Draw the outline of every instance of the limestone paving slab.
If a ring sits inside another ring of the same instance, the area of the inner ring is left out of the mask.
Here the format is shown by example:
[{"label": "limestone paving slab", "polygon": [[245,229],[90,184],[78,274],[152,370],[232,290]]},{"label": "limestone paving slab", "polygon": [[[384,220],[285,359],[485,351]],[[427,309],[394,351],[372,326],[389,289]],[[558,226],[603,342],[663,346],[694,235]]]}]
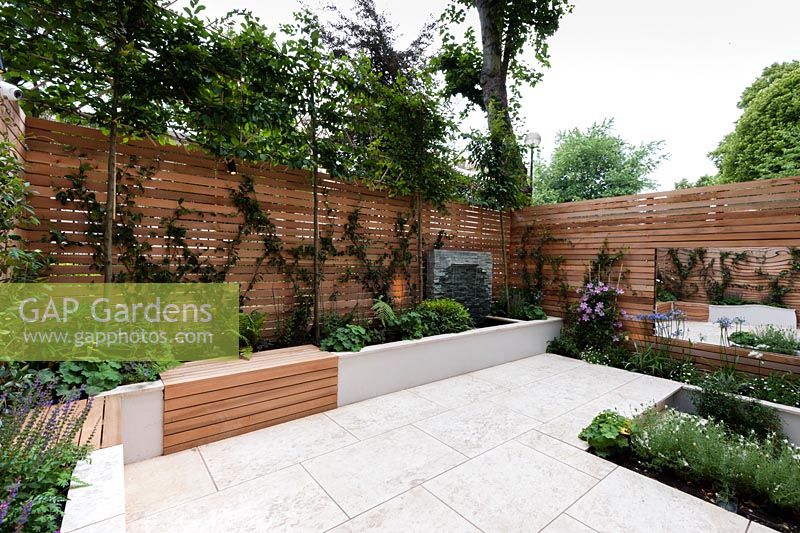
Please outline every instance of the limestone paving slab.
[{"label": "limestone paving slab", "polygon": [[71,533],[126,533],[126,519],[125,515],[117,515],[117,516],[72,531]]},{"label": "limestone paving slab", "polygon": [[506,388],[491,382],[475,378],[469,375],[462,375],[451,378],[415,387],[407,390],[417,395],[447,408],[457,408],[508,390]]},{"label": "limestone paving slab", "polygon": [[287,468],[157,513],[127,524],[127,533],[197,533],[220,532],[321,532],[347,521],[347,517],[299,464]]},{"label": "limestone paving slab", "polygon": [[136,463],[125,465],[125,504],[128,521],[134,521],[145,516],[198,498],[212,493],[217,490],[198,450],[194,448],[189,450]]},{"label": "limestone paving slab", "polygon": [[305,467],[347,514],[352,517],[404,492],[465,461],[466,457],[413,426],[405,426],[310,460],[303,463]]},{"label": "limestone paving slab", "polygon": [[318,414],[204,445],[199,449],[218,488],[222,489],[272,472],[342,447],[358,440],[323,414]]},{"label": "limestone paving slab", "polygon": [[539,425],[541,422],[491,402],[485,401],[471,404],[415,423],[422,430],[467,456],[474,457],[523,433]]},{"label": "limestone paving slab", "polygon": [[550,533],[697,531],[767,532],[771,530],[585,452],[586,443],[576,437],[598,412],[612,408],[631,414],[672,394],[681,384],[554,355],[544,354],[353,404],[338,409],[193,449],[125,467],[128,532],[257,531],[448,531],[543,531]]},{"label": "limestone paving slab", "polygon": [[543,528],[597,483],[596,479],[517,442],[509,442],[471,460],[425,483],[424,487],[484,532],[537,531]]},{"label": "limestone paving slab", "polygon": [[566,514],[562,514],[541,531],[541,533],[596,533],[595,530],[589,527]]},{"label": "limestone paving slab", "polygon": [[491,382],[508,389],[515,388],[552,377],[581,365],[581,361],[550,354],[544,354],[472,372],[470,375],[479,379]]},{"label": "limestone paving slab", "polygon": [[403,494],[360,515],[346,523],[332,530],[333,533],[363,533],[377,531],[384,533],[476,533],[480,531],[422,487],[416,487]]},{"label": "limestone paving slab", "polygon": [[334,409],[325,413],[332,420],[360,439],[365,439],[438,414],[446,409],[438,404],[407,391],[400,391]]},{"label": "limestone paving slab", "polygon": [[615,469],[616,465],[579,448],[570,445],[538,431],[532,430],[518,437],[517,441],[598,479],[602,479]]},{"label": "limestone paving slab", "polygon": [[581,390],[589,397],[596,397],[609,392],[638,379],[641,375],[624,370],[608,366],[584,363],[565,373],[560,374],[547,381],[553,386]]},{"label": "limestone paving slab", "polygon": [[667,398],[680,388],[682,384],[672,381],[628,372],[632,378],[620,386],[550,420],[537,427],[537,430],[581,449],[588,449],[588,445],[577,437],[580,431],[590,423],[595,416],[604,410],[613,409],[630,416]]},{"label": "limestone paving slab", "polygon": [[124,473],[122,444],[93,451],[87,459],[78,462],[73,471],[73,479],[81,481],[72,483],[64,511],[64,515],[60,530],[67,533],[91,526],[125,514]]},{"label": "limestone paving slab", "polygon": [[585,450],[589,448],[588,444],[577,437],[580,431],[590,423],[596,415],[605,408],[599,408],[595,405],[590,404],[581,406],[535,428],[539,431],[575,447]]},{"label": "limestone paving slab", "polygon": [[580,406],[595,397],[589,392],[577,386],[569,388],[560,383],[554,383],[548,380],[544,380],[517,388],[506,393],[492,397],[488,400],[520,413],[543,422],[549,421]]},{"label": "limestone paving slab", "polygon": [[678,531],[684,532],[723,533],[745,532],[748,526],[747,519],[654,480],[623,468],[617,468],[576,503],[566,513],[601,533],[625,531],[631,533],[672,533]]}]

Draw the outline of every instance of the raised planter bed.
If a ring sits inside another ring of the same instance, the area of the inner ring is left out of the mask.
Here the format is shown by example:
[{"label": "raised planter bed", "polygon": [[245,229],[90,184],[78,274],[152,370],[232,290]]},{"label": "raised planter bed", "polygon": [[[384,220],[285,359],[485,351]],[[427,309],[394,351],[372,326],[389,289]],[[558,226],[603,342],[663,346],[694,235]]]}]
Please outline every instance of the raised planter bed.
[{"label": "raised planter bed", "polygon": [[[742,398],[748,400],[753,400],[763,405],[776,409],[783,425],[783,430],[790,442],[796,445],[800,446],[800,408],[775,403],[762,400],[747,398]],[[696,409],[693,402],[693,395],[701,389],[692,385],[685,384],[677,391],[665,400],[666,405],[680,411],[692,414],[696,414]]]},{"label": "raised planter bed", "polygon": [[517,321],[507,324],[476,329],[460,333],[441,335],[410,341],[401,341],[365,347],[362,351],[339,353],[339,379],[338,406],[343,405],[516,360],[545,352],[548,342],[559,335],[563,320],[552,317],[542,321]]},{"label": "raised planter bed", "polygon": [[738,317],[744,319],[748,328],[770,325],[780,328],[794,330],[797,328],[797,317],[794,309],[783,308],[757,304],[735,305],[718,305],[710,304],[708,307],[708,321],[713,322],[723,317],[732,319]]},{"label": "raised planter bed", "polygon": [[163,454],[163,428],[164,398],[163,394],[164,384],[159,380],[151,382],[146,382],[124,385],[98,395],[97,399],[113,400],[117,402],[119,411],[118,431],[121,435],[121,442],[124,446],[124,463],[127,464],[159,456]]}]

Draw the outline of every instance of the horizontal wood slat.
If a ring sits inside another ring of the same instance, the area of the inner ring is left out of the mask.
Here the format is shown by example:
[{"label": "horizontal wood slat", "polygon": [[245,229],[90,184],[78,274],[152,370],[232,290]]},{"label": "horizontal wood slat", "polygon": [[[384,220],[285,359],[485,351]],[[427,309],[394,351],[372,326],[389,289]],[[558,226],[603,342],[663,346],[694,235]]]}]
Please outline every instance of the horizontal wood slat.
[{"label": "horizontal wood slat", "polygon": [[[702,247],[732,250],[744,248],[764,250],[768,257],[777,256],[779,250],[800,246],[800,176],[665,192],[656,192],[587,201],[529,207],[512,213],[510,267],[513,285],[521,286],[523,263],[514,252],[520,249],[523,236],[530,226],[534,236],[548,233],[557,239],[544,247],[544,255],[563,257],[561,271],[568,286],[569,302],[577,301],[576,289],[581,285],[588,266],[606,241],[612,252],[620,250],[625,252],[622,268],[627,271],[628,289],[620,299],[621,306],[631,315],[651,313],[655,308],[655,284],[657,263],[657,249]],[[767,363],[740,359],[740,369],[754,373],[768,370],[800,372],[800,358],[789,357]],[[702,344],[692,347],[698,367],[714,368],[724,364],[725,355],[718,346]],[[550,314],[563,316],[564,312],[557,287],[546,286],[543,297],[543,307]],[[676,307],[686,310],[691,320],[705,320],[708,308],[697,302],[676,302]],[[763,269],[772,274],[787,264],[784,251],[780,261],[768,260]],[[628,320],[623,325],[632,334],[646,334],[640,321]],[[765,293],[755,289],[742,290],[743,297],[757,298]],[[786,298],[791,307],[800,308],[799,296],[793,295]],[[755,278],[741,275],[741,284],[755,284]],[[545,265],[545,277],[552,278],[553,270]]]},{"label": "horizontal wood slat", "polygon": [[337,402],[338,378],[338,357],[320,350],[314,346],[308,345],[279,350],[255,353],[250,360],[230,361],[199,361],[187,363],[162,375],[164,386],[164,452],[170,453],[232,436],[335,407]]},{"label": "horizontal wood slat", "polygon": [[[309,172],[277,166],[238,164],[238,174],[229,175],[223,162],[199,151],[180,146],[159,145],[144,139],[118,144],[118,161],[120,168],[130,164],[155,170],[135,199],[135,210],[142,216],[132,229],[138,239],[152,246],[152,261],[159,262],[166,254],[164,219],[173,216],[180,200],[185,208],[197,211],[183,215],[178,225],[186,230],[185,242],[200,254],[200,260],[218,266],[225,263],[227,252],[242,222],[231,197],[246,175],[254,179],[254,197],[268,214],[284,247],[284,256],[289,261],[291,248],[309,244],[313,237],[313,200]],[[25,133],[27,173],[34,194],[30,200],[42,224],[25,230],[25,237],[51,254],[56,261],[49,271],[49,282],[101,282],[101,272],[90,268],[93,261],[86,214],[73,206],[64,207],[55,197],[57,188],[71,185],[67,176],[74,175],[82,164],[86,169],[86,187],[105,203],[107,144],[105,136],[97,130],[35,118],[23,119],[18,131]],[[322,268],[322,311],[346,312],[355,308],[360,314],[367,314],[374,296],[356,280],[347,278],[347,273],[363,273],[366,266],[344,252],[348,243],[343,230],[349,215],[358,208],[364,231],[370,240],[365,253],[370,261],[388,261],[401,242],[394,228],[399,219],[407,219],[406,232],[415,221],[416,212],[411,197],[395,197],[355,182],[346,184],[320,172],[320,233],[331,236],[339,254],[329,258]],[[498,211],[452,203],[442,213],[426,205],[422,211],[422,233],[424,254],[439,241],[445,248],[488,251],[494,255],[493,284],[498,293],[503,281],[501,224]],[[259,260],[263,252],[263,235],[258,232],[242,236],[238,264],[228,273],[227,281],[240,282],[244,288],[257,275],[244,303],[247,310],[259,309],[268,314],[265,330],[272,330],[290,310],[294,297],[290,281],[277,268]],[[412,257],[407,276],[398,275],[392,286],[392,295],[401,306],[412,304],[420,286],[417,256],[417,234],[407,240]],[[67,247],[51,242],[51,229],[60,232],[72,242]],[[311,269],[311,257],[299,262],[301,268]],[[510,216],[506,213],[506,238],[510,236]]]},{"label": "horizontal wood slat", "polygon": [[209,436],[197,436],[187,441],[176,444],[171,444],[171,440],[165,439],[164,454],[170,454],[204,444],[247,433],[282,423],[337,408],[336,397],[331,397],[329,402],[303,411],[284,410],[279,413],[274,413],[276,417],[233,429]]},{"label": "horizontal wood slat", "polygon": [[[117,445],[122,443],[120,403],[118,398],[111,396],[99,396],[93,398],[88,414],[77,437],[78,444],[89,444],[95,449],[101,449]],[[81,400],[78,405],[79,412],[86,406],[87,400]]]}]

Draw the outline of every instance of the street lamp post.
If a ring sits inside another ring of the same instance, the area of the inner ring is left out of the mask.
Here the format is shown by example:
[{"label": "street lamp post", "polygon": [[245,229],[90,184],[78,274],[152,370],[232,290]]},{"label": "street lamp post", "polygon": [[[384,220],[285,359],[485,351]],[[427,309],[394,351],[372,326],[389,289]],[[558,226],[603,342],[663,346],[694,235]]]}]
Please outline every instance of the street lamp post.
[{"label": "street lamp post", "polygon": [[525,145],[530,148],[530,163],[529,174],[531,193],[531,200],[533,203],[534,197],[534,172],[533,168],[534,164],[534,151],[537,149],[541,142],[541,135],[538,133],[533,131],[526,134],[524,141]]}]

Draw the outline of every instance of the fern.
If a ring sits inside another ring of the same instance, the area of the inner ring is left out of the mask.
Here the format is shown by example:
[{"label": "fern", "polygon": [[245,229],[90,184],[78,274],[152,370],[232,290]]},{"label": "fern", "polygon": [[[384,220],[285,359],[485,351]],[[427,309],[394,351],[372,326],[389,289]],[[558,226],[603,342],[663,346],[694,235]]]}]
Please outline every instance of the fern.
[{"label": "fern", "polygon": [[384,328],[388,327],[396,323],[397,318],[395,313],[390,304],[384,300],[381,295],[379,298],[375,300],[371,308]]}]

